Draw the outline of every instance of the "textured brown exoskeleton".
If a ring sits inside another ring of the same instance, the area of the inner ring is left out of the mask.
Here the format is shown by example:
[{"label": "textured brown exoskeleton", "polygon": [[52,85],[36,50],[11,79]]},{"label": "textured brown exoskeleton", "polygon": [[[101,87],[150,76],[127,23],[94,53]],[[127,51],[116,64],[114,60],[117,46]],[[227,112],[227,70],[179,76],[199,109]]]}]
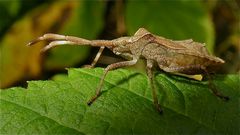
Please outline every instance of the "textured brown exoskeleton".
[{"label": "textured brown exoskeleton", "polygon": [[[45,51],[53,47],[60,45],[68,44],[73,45],[89,45],[99,47],[101,47],[97,55],[91,65],[92,68],[95,65],[99,58],[104,48],[106,47],[116,54],[121,56],[128,60],[108,65],[105,69],[100,81],[98,88],[97,86],[96,94],[89,100],[88,105],[92,104],[101,93],[101,89],[103,85],[104,79],[108,71],[121,67],[130,66],[136,64],[141,57],[147,61],[147,74],[151,85],[152,93],[154,104],[156,108],[159,112],[163,112],[158,102],[156,91],[155,87],[153,82],[154,78],[152,71],[153,66],[156,65],[161,69],[166,72],[167,72],[184,76],[198,80],[201,80],[202,74],[207,74],[213,70],[220,65],[224,63],[224,61],[217,57],[210,55],[204,45],[200,43],[192,41],[192,39],[179,41],[175,41],[158,36],[153,34],[149,32],[144,28],[140,28],[133,36],[129,37],[122,37],[112,40],[88,40],[81,38],[71,36],[67,36],[55,34],[46,34],[29,43],[29,46],[34,44],[40,41],[47,40],[51,41],[48,45],[43,48],[42,51]],[[211,89],[215,95],[223,99],[228,100],[228,97],[223,95],[219,92],[213,87]],[[193,76],[197,74],[200,74],[199,76]],[[211,80],[210,78],[209,84],[211,84]]]}]

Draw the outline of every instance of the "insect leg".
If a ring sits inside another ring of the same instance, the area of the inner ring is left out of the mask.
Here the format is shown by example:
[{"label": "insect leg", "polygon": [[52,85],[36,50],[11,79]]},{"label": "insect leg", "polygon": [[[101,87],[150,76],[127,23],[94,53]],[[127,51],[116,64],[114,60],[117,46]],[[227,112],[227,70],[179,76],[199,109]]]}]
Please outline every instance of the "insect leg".
[{"label": "insect leg", "polygon": [[95,66],[99,59],[105,47],[103,46],[101,46],[97,54],[91,64],[92,65],[86,65],[83,67],[88,68],[93,68]]},{"label": "insect leg", "polygon": [[138,59],[136,58],[134,58],[134,59],[130,61],[126,61],[115,63],[112,64],[107,66],[104,70],[104,72],[102,76],[99,84],[97,88],[96,93],[88,102],[87,104],[90,105],[100,96],[102,87],[104,82],[104,80],[108,72],[108,71],[121,67],[130,66],[136,64],[136,63]]},{"label": "insect leg", "polygon": [[150,82],[152,93],[153,101],[156,108],[159,113],[162,113],[162,110],[158,102],[158,100],[155,86],[153,80],[154,82],[154,77],[152,69],[153,65],[153,61],[149,60],[147,60],[147,69],[146,67],[147,71],[147,74]]},{"label": "insect leg", "polygon": [[204,70],[209,79],[208,78],[208,83],[209,87],[214,94],[216,96],[226,101],[230,100],[229,99],[229,97],[224,95],[220,92],[219,92],[213,82],[213,78],[212,77],[208,72],[209,71]]},{"label": "insect leg", "polygon": [[[209,79],[208,78],[208,83],[209,87],[215,96],[216,96],[222,99],[227,101],[228,99],[229,101],[229,97],[228,96],[224,96],[221,92],[218,91],[214,84],[212,80],[213,80],[212,76],[209,73],[206,69],[206,68],[200,65],[194,65],[190,66],[180,67],[175,67],[167,70],[170,72],[175,74],[177,73],[174,73],[175,72],[180,72],[180,73],[185,71],[200,70],[207,75]],[[186,77],[189,77],[185,75],[183,75]],[[178,73],[176,74],[180,75]],[[194,79],[198,80],[195,78],[194,78]]]},{"label": "insect leg", "polygon": [[103,46],[101,46],[95,58],[91,64],[91,67],[94,67],[99,59],[105,47]]}]

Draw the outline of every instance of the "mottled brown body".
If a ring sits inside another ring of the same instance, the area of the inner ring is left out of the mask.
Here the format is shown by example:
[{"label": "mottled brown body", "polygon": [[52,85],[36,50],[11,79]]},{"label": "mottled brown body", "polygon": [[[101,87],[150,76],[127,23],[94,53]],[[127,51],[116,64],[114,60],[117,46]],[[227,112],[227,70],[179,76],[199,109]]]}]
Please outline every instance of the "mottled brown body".
[{"label": "mottled brown body", "polygon": [[129,50],[125,49],[125,52],[120,50],[118,46],[112,50],[118,52],[123,52],[123,57],[126,53],[133,54],[138,57],[139,56],[147,60],[151,60],[158,65],[160,69],[164,70],[166,72],[174,72],[186,74],[198,74],[205,73],[205,71],[209,71],[209,72],[225,62],[217,57],[210,55],[204,45],[205,44],[197,43],[190,39],[181,41],[175,41],[154,35],[145,30],[146,29],[141,28],[136,32],[134,36],[138,36],[131,39],[131,36],[129,41],[133,40],[130,44],[126,44],[126,48],[129,48]]},{"label": "mottled brown body", "polygon": [[[81,38],[71,36],[67,36],[54,34],[46,34],[29,43],[28,45],[32,45],[39,41],[48,40],[52,41],[41,51],[45,51],[53,47],[66,44],[73,45],[88,45],[101,47],[96,57],[92,63],[89,67],[94,67],[100,56],[104,48],[106,47],[113,51],[117,55],[119,55],[128,60],[126,61],[120,62],[109,65],[105,68],[95,95],[89,100],[88,105],[92,104],[95,99],[100,96],[103,83],[108,71],[121,67],[135,65],[140,58],[146,59],[147,63],[146,69],[150,84],[151,84],[152,94],[155,107],[159,112],[163,112],[158,102],[155,86],[153,81],[154,76],[152,72],[153,66],[156,65],[161,69],[166,72],[172,73],[185,76],[206,73],[210,72],[214,69],[220,65],[224,63],[224,61],[217,57],[210,55],[204,45],[200,43],[194,41],[190,39],[189,40],[175,41],[168,39],[152,34],[145,29],[141,27],[133,36],[129,37],[121,37],[117,39],[111,40],[89,40]],[[224,96],[213,87],[211,87],[214,94],[219,97],[226,100],[229,98]]]}]

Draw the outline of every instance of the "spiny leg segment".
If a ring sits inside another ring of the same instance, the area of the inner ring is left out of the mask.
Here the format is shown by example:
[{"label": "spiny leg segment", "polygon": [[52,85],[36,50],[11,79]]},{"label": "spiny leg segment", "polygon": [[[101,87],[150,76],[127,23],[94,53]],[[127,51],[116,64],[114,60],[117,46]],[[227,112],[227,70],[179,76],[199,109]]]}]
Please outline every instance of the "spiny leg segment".
[{"label": "spiny leg segment", "polygon": [[138,60],[137,58],[133,58],[133,60],[120,62],[111,64],[112,65],[108,65],[104,70],[104,72],[102,76],[99,84],[97,88],[96,93],[88,102],[87,104],[90,105],[100,96],[102,87],[103,87],[104,80],[108,72],[108,71],[118,68],[122,67],[129,66],[136,64],[137,60]]}]

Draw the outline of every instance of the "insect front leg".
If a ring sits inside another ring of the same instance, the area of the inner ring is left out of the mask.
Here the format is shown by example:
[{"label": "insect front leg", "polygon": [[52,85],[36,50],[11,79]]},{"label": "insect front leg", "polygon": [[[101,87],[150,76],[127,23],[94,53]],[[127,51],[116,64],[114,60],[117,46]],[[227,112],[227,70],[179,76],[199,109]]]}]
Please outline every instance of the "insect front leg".
[{"label": "insect front leg", "polygon": [[91,64],[92,65],[84,65],[83,67],[87,68],[91,68],[95,67],[95,66],[99,59],[105,47],[103,46],[101,46],[97,54]]},{"label": "insect front leg", "polygon": [[108,71],[118,68],[122,67],[129,66],[136,64],[136,63],[138,59],[139,58],[133,58],[133,59],[129,61],[125,61],[112,64],[107,66],[104,70],[104,72],[102,76],[99,84],[96,90],[96,94],[89,100],[87,104],[90,105],[100,96],[102,87],[103,87],[104,80],[108,72]]},{"label": "insect front leg", "polygon": [[155,108],[156,108],[159,113],[162,113],[162,110],[158,102],[158,100],[156,90],[154,83],[154,77],[152,69],[153,65],[153,61],[151,60],[147,60],[147,65],[146,70],[147,68],[147,74],[150,82],[152,93],[153,100]]}]

